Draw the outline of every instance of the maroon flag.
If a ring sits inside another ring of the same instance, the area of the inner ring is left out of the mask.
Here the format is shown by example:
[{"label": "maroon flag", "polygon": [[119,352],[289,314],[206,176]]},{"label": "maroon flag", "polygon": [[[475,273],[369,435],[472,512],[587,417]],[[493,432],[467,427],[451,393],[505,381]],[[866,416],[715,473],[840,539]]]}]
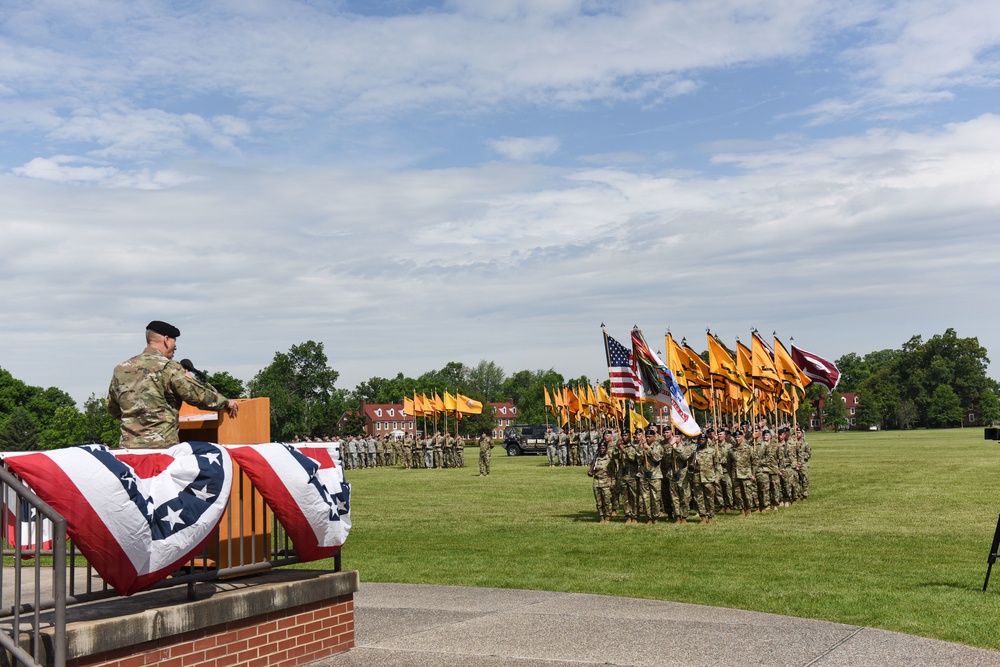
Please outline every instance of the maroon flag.
[{"label": "maroon flag", "polygon": [[623,346],[605,332],[604,333],[606,355],[609,371],[611,396],[617,398],[626,398],[635,399],[640,397],[640,385],[633,361],[632,352]]},{"label": "maroon flag", "polygon": [[791,355],[794,362],[811,380],[824,386],[831,392],[837,386],[841,373],[835,364],[817,355],[798,348],[793,344],[791,348]]}]

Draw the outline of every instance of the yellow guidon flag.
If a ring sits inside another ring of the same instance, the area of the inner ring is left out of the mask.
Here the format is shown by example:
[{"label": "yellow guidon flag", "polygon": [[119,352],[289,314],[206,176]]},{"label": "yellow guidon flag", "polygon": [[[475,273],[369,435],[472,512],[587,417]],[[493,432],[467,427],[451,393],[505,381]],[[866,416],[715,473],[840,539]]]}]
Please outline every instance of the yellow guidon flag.
[{"label": "yellow guidon flag", "polygon": [[456,392],[455,399],[455,408],[456,412],[466,414],[482,414],[483,406],[482,402],[476,401],[459,393]]},{"label": "yellow guidon flag", "polygon": [[639,429],[645,429],[649,425],[649,421],[639,413],[633,410],[629,410],[630,422],[632,430]]},{"label": "yellow guidon flag", "polygon": [[456,410],[456,399],[449,392],[445,391],[443,401],[444,411],[450,414],[454,413]]}]

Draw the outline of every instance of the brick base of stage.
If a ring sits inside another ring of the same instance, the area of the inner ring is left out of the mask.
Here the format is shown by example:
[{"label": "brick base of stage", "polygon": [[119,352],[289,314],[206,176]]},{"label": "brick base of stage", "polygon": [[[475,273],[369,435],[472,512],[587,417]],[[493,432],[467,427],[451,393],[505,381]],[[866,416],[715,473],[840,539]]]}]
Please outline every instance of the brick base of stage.
[{"label": "brick base of stage", "polygon": [[201,583],[196,587],[197,600],[187,601],[185,587],[164,590],[67,608],[67,667],[137,667],[147,665],[166,667],[204,666],[209,667],[292,667],[342,652],[354,647],[354,617],[353,596],[360,586],[357,571],[335,573],[298,570],[280,570],[228,582]]}]

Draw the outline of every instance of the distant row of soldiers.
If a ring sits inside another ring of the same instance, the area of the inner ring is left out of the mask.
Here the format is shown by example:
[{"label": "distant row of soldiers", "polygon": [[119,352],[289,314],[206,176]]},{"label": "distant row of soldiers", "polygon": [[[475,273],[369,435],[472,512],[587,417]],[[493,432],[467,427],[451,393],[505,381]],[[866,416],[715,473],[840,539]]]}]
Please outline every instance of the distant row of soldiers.
[{"label": "distant row of soldiers", "polygon": [[355,469],[402,465],[404,469],[427,468],[465,468],[464,453],[466,443],[463,438],[437,432],[432,436],[425,438],[416,438],[410,434],[398,439],[387,435],[377,436],[351,436],[341,442],[343,463],[347,469]]},{"label": "distant row of soldiers", "polygon": [[596,428],[576,430],[572,427],[566,427],[556,430],[549,426],[545,436],[546,451],[550,467],[569,466],[589,466],[596,455],[601,438],[601,434]]},{"label": "distant row of soldiers", "polygon": [[809,496],[809,463],[813,452],[800,427],[793,436],[789,427],[778,428],[777,437],[768,427],[744,425],[740,428],[708,428],[694,440],[676,434],[618,433],[606,432],[587,473],[593,478],[595,499],[601,523],[606,523],[621,510],[628,524],[635,524],[640,513],[646,515],[648,523],[655,524],[664,516],[677,523],[686,523],[691,510],[695,508],[703,524],[713,524],[716,508],[723,513],[737,511],[748,517],[753,511],[764,512],[804,500]]}]

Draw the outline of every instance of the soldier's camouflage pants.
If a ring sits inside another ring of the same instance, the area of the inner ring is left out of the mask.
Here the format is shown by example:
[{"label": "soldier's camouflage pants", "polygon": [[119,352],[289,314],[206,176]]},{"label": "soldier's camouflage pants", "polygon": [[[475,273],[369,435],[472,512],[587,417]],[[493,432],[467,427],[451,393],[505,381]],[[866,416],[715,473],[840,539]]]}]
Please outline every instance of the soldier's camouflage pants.
[{"label": "soldier's camouflage pants", "polygon": [[633,519],[637,517],[641,510],[640,503],[641,497],[639,493],[639,480],[633,475],[627,475],[624,479],[627,497],[625,509],[626,516]]},{"label": "soldier's camouflage pants", "polygon": [[714,506],[715,490],[716,484],[711,482],[699,482],[694,485],[694,493],[699,515],[704,518],[714,518]]},{"label": "soldier's camouflage pants", "polygon": [[799,472],[799,479],[801,494],[803,498],[808,498],[809,494],[809,464],[807,463],[801,465]]},{"label": "soldier's camouflage pants", "polygon": [[455,455],[455,459],[456,467],[460,468],[464,468],[464,446],[456,446]]},{"label": "soldier's camouflage pants", "polygon": [[553,445],[548,445],[546,448],[548,459],[549,465],[550,467],[558,465],[558,459],[557,448]]},{"label": "soldier's camouflage pants", "polygon": [[403,449],[403,463],[404,469],[411,469],[413,464],[412,450],[408,449]]},{"label": "soldier's camouflage pants", "polygon": [[558,457],[560,466],[566,466],[568,463],[567,447],[561,445],[558,449]]},{"label": "soldier's camouflage pants", "polygon": [[661,517],[662,497],[662,478],[641,478],[640,481],[645,501],[645,509],[648,518],[657,520]]},{"label": "soldier's camouflage pants", "polygon": [[579,446],[571,446],[569,449],[569,464],[576,466],[580,465]]},{"label": "soldier's camouflage pants", "polygon": [[733,494],[732,483],[728,472],[723,472],[717,475],[718,480],[716,486],[716,494],[715,501],[716,507],[723,508],[733,508]]},{"label": "soldier's camouflage pants", "polygon": [[611,517],[612,509],[612,491],[610,487],[600,487],[595,484],[594,489],[595,502],[597,511],[600,517],[605,518]]},{"label": "soldier's camouflage pants", "polygon": [[753,510],[756,506],[756,485],[754,481],[748,478],[742,479],[737,478],[734,486],[733,501],[735,509],[744,510]]},{"label": "soldier's camouflage pants", "polygon": [[679,475],[679,480],[675,481],[673,476],[670,477],[668,483],[672,506],[672,513],[675,518],[687,519],[691,502],[691,486],[686,471],[682,471]]},{"label": "soldier's camouflage pants", "polygon": [[787,468],[782,471],[782,487],[785,500],[789,502],[793,502],[799,498],[798,472],[791,468]]},{"label": "soldier's camouflage pants", "polygon": [[613,512],[617,508],[622,510],[623,515],[628,516],[630,511],[628,499],[628,494],[626,490],[626,484],[623,477],[618,476],[613,487],[612,498],[612,508]]},{"label": "soldier's camouflage pants", "polygon": [[489,475],[490,471],[491,457],[491,450],[480,451],[479,460],[480,475]]}]

